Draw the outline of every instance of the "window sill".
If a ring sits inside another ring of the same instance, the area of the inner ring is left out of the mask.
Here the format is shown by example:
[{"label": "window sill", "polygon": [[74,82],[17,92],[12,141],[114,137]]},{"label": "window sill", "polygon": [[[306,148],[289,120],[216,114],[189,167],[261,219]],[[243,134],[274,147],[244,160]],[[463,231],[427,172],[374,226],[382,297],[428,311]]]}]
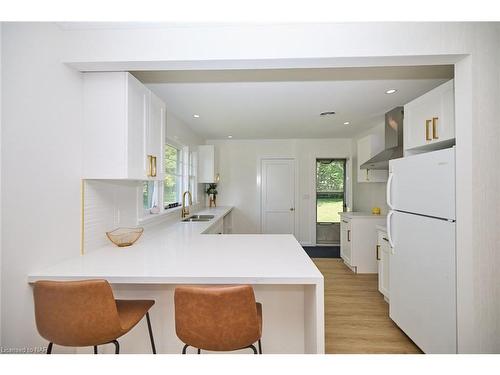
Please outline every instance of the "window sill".
[{"label": "window sill", "polygon": [[[168,208],[170,209],[165,209],[161,212],[157,214],[152,214],[150,213],[140,218],[138,218],[138,224],[146,224],[158,220],[166,218],[173,217],[175,213],[179,213],[179,215],[181,210],[182,210],[182,206],[176,206],[178,207]],[[199,207],[199,202],[193,202],[193,205],[189,207],[195,209],[192,211],[196,211]]]},{"label": "window sill", "polygon": [[155,220],[168,217],[182,210],[182,206],[177,206],[179,207],[175,207],[168,209],[164,210],[161,212],[157,214],[153,214],[151,213],[144,216],[138,219],[138,223],[140,224],[144,224],[155,221]]}]

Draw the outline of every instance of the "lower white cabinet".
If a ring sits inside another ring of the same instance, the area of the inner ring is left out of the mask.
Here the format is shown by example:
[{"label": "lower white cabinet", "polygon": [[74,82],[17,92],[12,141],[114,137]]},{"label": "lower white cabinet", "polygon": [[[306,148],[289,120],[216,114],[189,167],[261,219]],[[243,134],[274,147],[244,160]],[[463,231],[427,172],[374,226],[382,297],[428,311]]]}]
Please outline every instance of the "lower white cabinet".
[{"label": "lower white cabinet", "polygon": [[219,219],[203,233],[208,234],[223,234],[224,232],[224,219],[222,218]]},{"label": "lower white cabinet", "polygon": [[377,215],[372,215],[368,213],[351,212],[341,213],[341,257],[346,265],[354,272],[359,273],[378,273],[377,255],[375,250],[377,243],[377,231],[376,226],[385,224],[385,216]]},{"label": "lower white cabinet", "polygon": [[351,219],[342,217],[341,220],[341,246],[340,251],[341,257],[349,266],[352,262],[351,261]]},{"label": "lower white cabinet", "polygon": [[390,265],[391,249],[390,245],[388,241],[387,232],[384,230],[379,229],[378,232],[376,249],[377,253],[378,267],[378,288],[380,292],[384,297],[384,298],[389,303],[390,295],[389,279],[390,271]]}]

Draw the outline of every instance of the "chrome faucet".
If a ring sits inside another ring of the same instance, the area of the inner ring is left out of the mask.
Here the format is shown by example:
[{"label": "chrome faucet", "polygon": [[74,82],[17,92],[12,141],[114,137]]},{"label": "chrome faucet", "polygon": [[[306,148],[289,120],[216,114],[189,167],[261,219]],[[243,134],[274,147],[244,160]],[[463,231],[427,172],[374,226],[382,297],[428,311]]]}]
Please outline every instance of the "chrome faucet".
[{"label": "chrome faucet", "polygon": [[[192,195],[189,191],[185,191],[183,194],[182,199],[182,210],[181,217],[184,218],[188,216],[189,216],[189,207],[192,206]],[[185,203],[185,198],[186,194],[189,196],[189,206],[184,205],[186,204]]]}]

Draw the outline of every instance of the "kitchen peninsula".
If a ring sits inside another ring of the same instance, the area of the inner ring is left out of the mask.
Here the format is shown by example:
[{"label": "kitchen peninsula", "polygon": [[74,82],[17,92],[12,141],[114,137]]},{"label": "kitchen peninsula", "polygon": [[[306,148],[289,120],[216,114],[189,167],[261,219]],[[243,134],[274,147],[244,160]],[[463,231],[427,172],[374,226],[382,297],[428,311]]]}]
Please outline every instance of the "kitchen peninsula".
[{"label": "kitchen peninsula", "polygon": [[[196,213],[214,215],[212,220],[204,222],[191,222],[159,223],[147,226],[143,236],[136,244],[127,248],[119,248],[111,244],[99,249],[72,258],[48,268],[30,273],[28,280],[31,284],[38,280],[64,280],[105,279],[111,282],[116,298],[153,298],[156,302],[151,312],[152,323],[159,353],[180,353],[182,344],[175,335],[173,293],[175,286],[181,284],[251,284],[254,288],[257,300],[263,304],[263,345],[266,353],[324,353],[324,315],[323,276],[292,235],[232,234],[215,235],[205,234],[231,211],[233,207],[216,207],[202,210]],[[143,328],[134,330],[122,338],[120,344],[124,353],[149,353],[147,330]],[[85,352],[91,347],[78,350]]]}]

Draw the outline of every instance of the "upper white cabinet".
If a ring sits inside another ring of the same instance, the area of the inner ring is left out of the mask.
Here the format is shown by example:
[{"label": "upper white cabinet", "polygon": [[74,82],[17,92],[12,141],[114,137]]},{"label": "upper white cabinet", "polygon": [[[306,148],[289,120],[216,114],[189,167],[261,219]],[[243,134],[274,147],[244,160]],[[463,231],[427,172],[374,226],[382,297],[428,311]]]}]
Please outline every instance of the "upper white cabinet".
[{"label": "upper white cabinet", "polygon": [[163,159],[163,142],[165,131],[165,105],[147,88],[128,72],[106,72],[104,73],[84,73],[84,128],[83,135],[84,143],[83,178],[92,179],[130,179],[141,180],[161,178]]},{"label": "upper white cabinet", "polygon": [[447,147],[454,141],[455,135],[454,80],[450,80],[409,103],[404,106],[404,146],[405,150],[416,149],[435,149],[441,146]]},{"label": "upper white cabinet", "polygon": [[219,178],[218,171],[218,167],[216,151],[214,145],[199,145],[198,148],[198,183],[217,183]]},{"label": "upper white cabinet", "polygon": [[164,168],[163,164],[164,156],[164,150],[166,125],[166,106],[152,91],[150,94],[150,112],[146,130],[146,166],[147,176],[151,179],[163,179],[164,175]]},{"label": "upper white cabinet", "polygon": [[357,141],[357,182],[386,182],[388,177],[388,170],[379,170],[361,169],[360,166],[365,162],[377,154],[384,150],[384,139],[380,136],[372,134],[362,138]]}]

